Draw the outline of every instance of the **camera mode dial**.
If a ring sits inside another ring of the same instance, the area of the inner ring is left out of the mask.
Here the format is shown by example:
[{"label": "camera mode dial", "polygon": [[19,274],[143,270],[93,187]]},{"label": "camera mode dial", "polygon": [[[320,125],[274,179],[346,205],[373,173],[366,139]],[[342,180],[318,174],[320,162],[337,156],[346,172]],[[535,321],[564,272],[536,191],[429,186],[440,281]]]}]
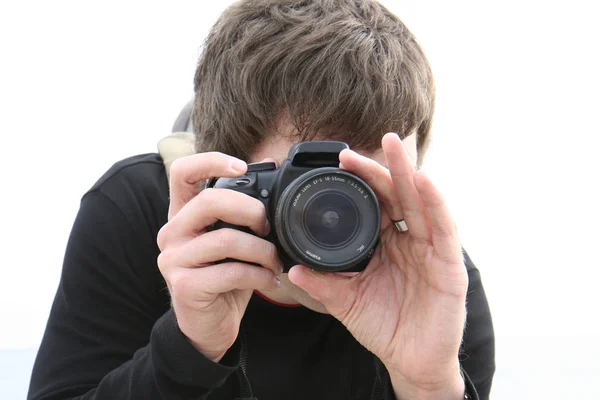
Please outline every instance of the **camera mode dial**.
[{"label": "camera mode dial", "polygon": [[266,171],[275,170],[277,165],[273,162],[263,162],[261,163],[256,163],[248,164],[247,173],[259,172]]}]

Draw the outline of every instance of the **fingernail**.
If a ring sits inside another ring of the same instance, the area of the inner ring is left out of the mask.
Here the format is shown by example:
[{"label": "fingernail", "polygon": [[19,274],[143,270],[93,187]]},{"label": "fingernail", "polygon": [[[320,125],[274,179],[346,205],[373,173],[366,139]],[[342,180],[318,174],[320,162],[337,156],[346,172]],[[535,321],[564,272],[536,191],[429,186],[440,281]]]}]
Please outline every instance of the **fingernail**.
[{"label": "fingernail", "polygon": [[231,163],[230,167],[236,172],[242,173],[246,171],[247,167],[247,165],[244,161],[237,159],[236,159]]},{"label": "fingernail", "polygon": [[399,135],[397,134],[399,133],[393,132],[389,132],[385,135],[387,136],[388,135],[394,136],[396,138],[401,141],[401,139]]}]

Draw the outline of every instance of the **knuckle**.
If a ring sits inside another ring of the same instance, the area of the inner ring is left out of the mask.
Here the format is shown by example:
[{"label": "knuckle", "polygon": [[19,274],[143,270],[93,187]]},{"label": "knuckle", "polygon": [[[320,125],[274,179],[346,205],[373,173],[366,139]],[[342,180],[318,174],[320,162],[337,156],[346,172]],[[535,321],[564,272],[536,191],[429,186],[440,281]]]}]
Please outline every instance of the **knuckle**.
[{"label": "knuckle", "polygon": [[167,223],[160,229],[157,235],[157,244],[160,250],[164,251],[167,245],[168,239],[170,235],[170,225],[171,224]]},{"label": "knuckle", "polygon": [[215,235],[213,243],[214,248],[223,252],[228,250],[232,243],[232,236],[234,236],[234,231],[228,228],[222,228],[224,229],[219,229],[215,231]]},{"label": "knuckle", "polygon": [[276,248],[274,244],[265,240],[262,240],[263,244],[261,249],[260,247],[260,251],[262,251],[269,263],[276,264],[276,260],[278,259],[278,256]]},{"label": "knuckle", "polygon": [[170,179],[174,181],[177,181],[181,179],[185,174],[185,172],[187,164],[187,157],[182,157],[175,159],[172,163],[170,167]]},{"label": "knuckle", "polygon": [[166,250],[160,253],[157,258],[157,264],[159,269],[163,275],[164,275],[167,270],[172,263],[172,256],[170,251]]},{"label": "knuckle", "polygon": [[250,226],[257,225],[262,227],[266,218],[266,210],[262,202],[257,199],[246,196],[251,200],[248,202],[248,206],[246,209],[248,210],[247,217],[247,225]]},{"label": "knuckle", "polygon": [[247,269],[241,265],[237,264],[228,269],[228,274],[227,278],[232,285],[236,287],[241,283],[247,280],[249,276]]},{"label": "knuckle", "polygon": [[170,293],[173,298],[182,299],[186,297],[189,293],[194,291],[190,290],[192,285],[192,281],[184,274],[180,273],[170,277],[169,281]]},{"label": "knuckle", "polygon": [[253,199],[253,211],[254,215],[261,219],[261,220],[265,218],[266,218],[266,210],[264,204],[257,199]]}]

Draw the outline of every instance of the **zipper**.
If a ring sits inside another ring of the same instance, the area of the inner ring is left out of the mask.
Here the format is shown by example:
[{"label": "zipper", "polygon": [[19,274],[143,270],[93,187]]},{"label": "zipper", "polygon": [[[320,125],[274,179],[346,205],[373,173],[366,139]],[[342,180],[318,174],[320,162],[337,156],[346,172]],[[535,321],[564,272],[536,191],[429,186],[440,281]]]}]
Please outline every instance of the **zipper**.
[{"label": "zipper", "polygon": [[375,372],[376,372],[375,381],[372,389],[371,400],[384,400],[384,386],[382,376],[382,371],[384,367],[382,363],[378,358],[379,357],[374,356]]},{"label": "zipper", "polygon": [[240,393],[236,400],[258,400],[253,394],[248,376],[247,375],[247,344],[245,332],[241,326],[240,327],[241,343],[242,347],[240,361],[240,367],[237,372],[239,383]]}]

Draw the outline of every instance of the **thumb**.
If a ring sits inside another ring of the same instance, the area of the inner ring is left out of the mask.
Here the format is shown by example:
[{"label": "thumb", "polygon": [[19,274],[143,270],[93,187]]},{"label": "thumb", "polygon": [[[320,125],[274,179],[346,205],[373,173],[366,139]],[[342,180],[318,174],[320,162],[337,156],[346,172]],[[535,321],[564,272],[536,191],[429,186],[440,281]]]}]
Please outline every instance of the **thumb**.
[{"label": "thumb", "polygon": [[291,282],[307,292],[314,299],[322,303],[331,315],[339,319],[348,314],[354,302],[357,292],[357,279],[355,279],[355,274],[347,274],[324,272],[314,270],[303,265],[296,265],[290,269],[288,277]]}]

